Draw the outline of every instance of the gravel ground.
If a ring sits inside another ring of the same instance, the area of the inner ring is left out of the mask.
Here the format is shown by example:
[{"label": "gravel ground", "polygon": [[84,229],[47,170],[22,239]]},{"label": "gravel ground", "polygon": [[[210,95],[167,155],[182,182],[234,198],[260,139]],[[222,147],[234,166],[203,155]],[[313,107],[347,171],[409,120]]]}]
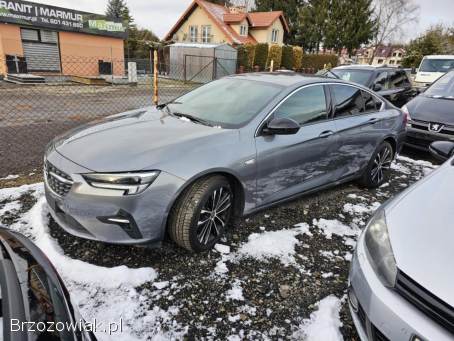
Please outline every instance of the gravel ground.
[{"label": "gravel ground", "polygon": [[[69,287],[85,318],[123,316],[128,339],[152,339],[156,334],[165,339],[292,339],[310,338],[307,327],[316,320],[317,303],[327,297],[337,297],[340,310],[334,309],[335,319],[339,314],[341,334],[345,340],[359,340],[348,311],[346,296],[349,263],[356,239],[370,216],[379,205],[400,192],[435,168],[430,162],[401,157],[393,166],[390,180],[377,190],[366,190],[352,183],[304,197],[240,220],[229,231],[224,242],[211,252],[196,255],[190,254],[168,242],[160,249],[114,246],[77,238],[67,234],[47,217],[40,184],[13,190],[0,190],[0,223],[22,232],[44,245]],[[113,288],[105,283],[85,278],[82,273],[76,276],[77,270],[68,270],[69,263],[76,269],[114,274],[124,265],[131,271],[154,270],[153,277],[133,285],[125,278],[114,278],[120,282]],[[125,339],[124,335],[114,337],[98,334],[101,339]],[[41,227],[52,243],[42,243]],[[61,258],[57,258],[47,248],[54,248]],[[0,188],[5,183],[12,180],[0,180]],[[334,323],[331,328],[338,330]]]}]

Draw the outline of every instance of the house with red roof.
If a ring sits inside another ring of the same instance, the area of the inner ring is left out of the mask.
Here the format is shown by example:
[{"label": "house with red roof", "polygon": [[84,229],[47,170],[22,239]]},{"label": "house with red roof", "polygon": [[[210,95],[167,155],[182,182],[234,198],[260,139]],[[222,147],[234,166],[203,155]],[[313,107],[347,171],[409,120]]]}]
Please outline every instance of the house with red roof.
[{"label": "house with red roof", "polygon": [[240,6],[228,7],[216,4],[203,0],[194,0],[165,37],[164,40],[178,42],[217,44],[226,43],[233,45],[239,45],[247,43],[255,44],[260,43],[277,44],[282,45],[284,41],[284,35],[289,32],[289,27],[282,11],[258,12],[247,12],[245,7]]}]

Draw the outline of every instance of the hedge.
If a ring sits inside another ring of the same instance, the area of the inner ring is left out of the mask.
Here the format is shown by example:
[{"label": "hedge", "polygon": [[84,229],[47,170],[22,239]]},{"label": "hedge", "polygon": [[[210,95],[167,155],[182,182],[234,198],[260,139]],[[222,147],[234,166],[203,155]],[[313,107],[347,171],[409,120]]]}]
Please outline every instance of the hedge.
[{"label": "hedge", "polygon": [[293,49],[293,68],[296,72],[297,71],[301,70],[302,66],[303,51],[302,47],[296,46],[294,46]]},{"label": "hedge", "polygon": [[279,69],[281,65],[282,55],[282,47],[276,44],[274,44],[270,47],[269,51],[268,56],[267,66],[270,67],[271,66],[271,62],[273,59],[273,70],[277,70]]},{"label": "hedge", "polygon": [[238,63],[238,67],[243,67],[245,72],[246,71],[248,70],[249,60],[248,52],[244,45],[240,45],[237,49],[238,53],[238,58],[237,56]]},{"label": "hedge", "polygon": [[248,55],[248,59],[247,70],[252,70],[254,66],[254,62],[256,50],[256,46],[257,45],[248,43],[244,45]]},{"label": "hedge", "polygon": [[268,57],[268,55],[269,47],[267,43],[257,43],[255,51],[254,66],[258,66],[260,71],[261,70],[265,70]]},{"label": "hedge", "polygon": [[329,65],[333,67],[337,66],[338,62],[338,56],[336,55],[309,54],[304,54],[302,60],[302,64],[301,68],[304,69],[309,69],[307,68],[314,69],[314,71],[316,71],[320,70]]},{"label": "hedge", "polygon": [[292,70],[295,68],[294,64],[293,47],[289,45],[286,45],[282,47],[282,54],[281,67],[282,67],[288,70]]}]

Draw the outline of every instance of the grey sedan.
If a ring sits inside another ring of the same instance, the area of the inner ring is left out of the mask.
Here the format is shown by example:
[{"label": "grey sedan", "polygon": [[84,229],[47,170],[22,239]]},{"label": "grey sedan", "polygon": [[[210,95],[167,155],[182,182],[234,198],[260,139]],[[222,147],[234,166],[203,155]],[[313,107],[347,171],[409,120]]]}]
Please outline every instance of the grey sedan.
[{"label": "grey sedan", "polygon": [[314,77],[304,77],[294,73],[278,72],[231,76],[209,83],[165,105],[119,114],[74,130],[50,143],[45,154],[45,171],[46,195],[53,218],[68,232],[81,237],[119,244],[161,243],[167,233],[180,246],[195,252],[212,248],[235,217],[246,215],[300,195],[352,180],[359,180],[364,186],[375,187],[386,181],[387,172],[395,155],[400,149],[405,135],[406,117],[402,112],[364,87],[341,81]]},{"label": "grey sedan", "polygon": [[[454,217],[452,185],[454,181],[454,158],[450,158],[443,166],[384,205],[378,210],[359,239],[352,262],[349,280],[349,299],[351,312],[361,340],[399,340],[422,341],[429,340],[446,341],[454,339],[454,270],[452,264],[454,257],[454,249],[452,243],[454,239]],[[432,144],[431,150],[438,159],[454,156],[454,142],[443,141]]]}]

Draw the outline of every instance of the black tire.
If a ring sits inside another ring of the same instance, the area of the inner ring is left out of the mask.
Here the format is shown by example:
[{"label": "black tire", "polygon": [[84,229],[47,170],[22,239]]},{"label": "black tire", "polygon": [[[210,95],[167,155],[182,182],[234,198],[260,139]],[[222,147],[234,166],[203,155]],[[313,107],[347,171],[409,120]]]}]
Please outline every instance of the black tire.
[{"label": "black tire", "polygon": [[372,156],[364,173],[359,180],[360,184],[368,188],[377,188],[388,180],[390,171],[390,167],[392,162],[394,158],[394,152],[392,147],[390,143],[383,141],[376,150]]},{"label": "black tire", "polygon": [[171,212],[168,223],[168,231],[173,241],[180,246],[192,252],[199,252],[210,250],[222,237],[228,224],[229,224],[232,216],[233,206],[233,192],[229,183],[223,176],[210,176],[197,181],[184,191],[178,199]]}]

